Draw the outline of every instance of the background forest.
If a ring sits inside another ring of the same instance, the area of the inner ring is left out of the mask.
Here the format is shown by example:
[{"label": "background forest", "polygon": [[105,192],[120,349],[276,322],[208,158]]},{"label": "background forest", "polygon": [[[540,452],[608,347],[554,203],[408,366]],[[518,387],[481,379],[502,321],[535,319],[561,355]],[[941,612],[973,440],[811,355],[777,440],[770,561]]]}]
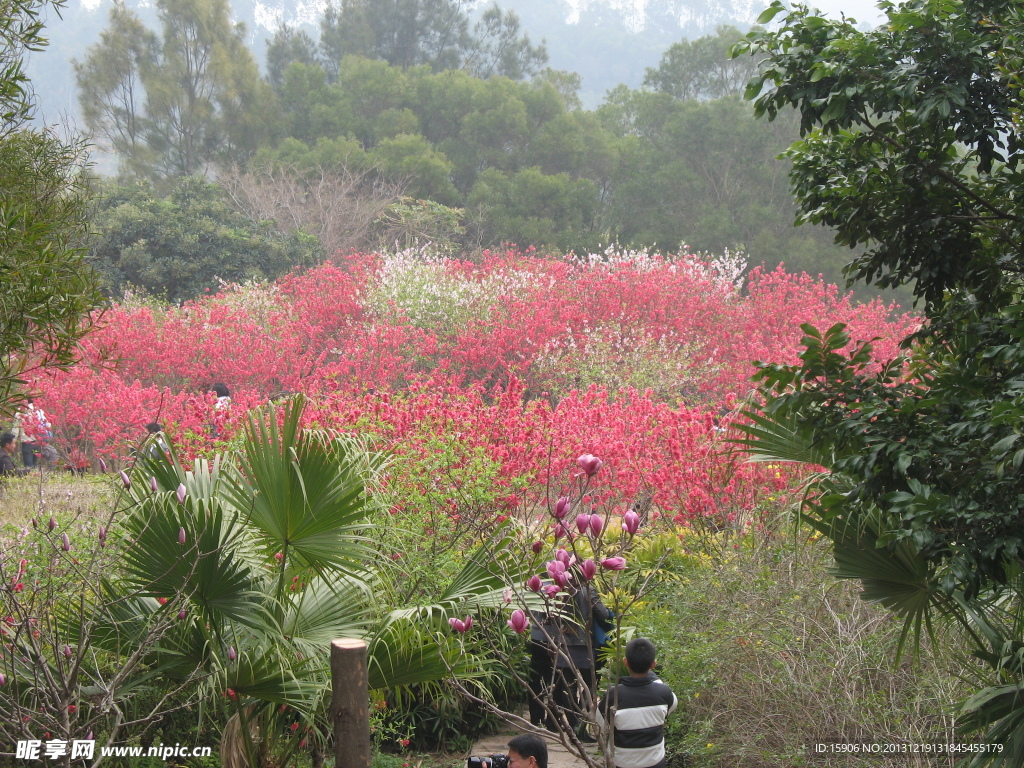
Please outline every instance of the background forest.
[{"label": "background forest", "polygon": [[150,30],[133,10],[116,3],[99,43],[74,62],[83,119],[98,146],[111,153],[117,171],[97,201],[90,251],[110,293],[119,297],[128,285],[178,303],[217,287],[217,280],[271,279],[337,252],[430,243],[449,253],[475,253],[505,244],[551,252],[593,252],[610,245],[675,252],[685,245],[698,252],[745,251],[751,264],[819,274],[837,283],[848,254],[824,227],[797,227],[785,179],[790,164],[779,156],[797,136],[796,119],[785,113],[772,123],[756,123],[739,96],[757,68],[755,58],[727,59],[727,49],[741,34],[734,28],[669,47],[658,66],[647,69],[643,88],[614,87],[595,110],[582,107],[580,76],[548,67],[548,49],[523,31],[517,15],[494,6],[474,22],[457,3],[410,1],[397,10],[380,1],[332,6],[319,18],[319,36],[284,26],[269,42],[263,68],[245,46],[243,28],[230,22],[227,2],[160,0],[158,27]]}]

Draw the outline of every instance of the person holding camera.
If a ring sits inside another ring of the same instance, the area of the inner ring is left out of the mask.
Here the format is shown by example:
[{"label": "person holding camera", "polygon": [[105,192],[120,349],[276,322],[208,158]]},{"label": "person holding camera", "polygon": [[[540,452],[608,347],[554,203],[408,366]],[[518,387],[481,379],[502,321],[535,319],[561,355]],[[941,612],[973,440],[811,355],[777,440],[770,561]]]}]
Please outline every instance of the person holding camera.
[{"label": "person holding camera", "polygon": [[533,734],[521,734],[512,738],[508,743],[508,754],[493,754],[487,757],[469,757],[467,761],[467,768],[547,768],[548,762],[548,753],[546,744],[542,738]]},{"label": "person holding camera", "polygon": [[508,744],[508,768],[547,768],[548,762],[548,752],[546,744],[543,739],[534,734],[520,734],[510,740]]}]

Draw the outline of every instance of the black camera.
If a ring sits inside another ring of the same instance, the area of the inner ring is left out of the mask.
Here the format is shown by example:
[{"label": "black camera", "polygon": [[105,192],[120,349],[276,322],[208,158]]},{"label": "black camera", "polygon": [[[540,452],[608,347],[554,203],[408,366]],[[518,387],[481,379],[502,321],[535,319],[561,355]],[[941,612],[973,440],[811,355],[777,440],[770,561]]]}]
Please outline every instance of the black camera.
[{"label": "black camera", "polygon": [[509,756],[506,754],[492,754],[488,756],[471,756],[467,758],[467,768],[508,768],[509,762]]}]

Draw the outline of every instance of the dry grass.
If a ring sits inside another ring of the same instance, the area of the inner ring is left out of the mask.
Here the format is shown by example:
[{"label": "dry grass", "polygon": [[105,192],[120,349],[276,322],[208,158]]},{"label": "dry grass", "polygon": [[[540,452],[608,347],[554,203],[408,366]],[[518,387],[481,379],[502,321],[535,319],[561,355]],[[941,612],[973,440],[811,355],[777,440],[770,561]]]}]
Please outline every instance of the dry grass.
[{"label": "dry grass", "polygon": [[36,472],[25,477],[8,478],[0,488],[0,527],[14,526],[19,527],[28,525],[33,517],[49,517],[52,513],[64,517],[98,517],[107,513],[113,496],[111,478],[100,475],[75,476],[65,472]]},{"label": "dry grass", "polygon": [[801,547],[763,541],[736,549],[728,559],[700,569],[668,600],[650,631],[661,646],[663,677],[676,688],[684,707],[670,732],[670,768],[821,766],[830,768],[952,766],[956,760],[904,753],[895,756],[817,753],[814,744],[827,741],[876,744],[954,742],[952,705],[966,693],[954,675],[959,671],[955,653],[947,649],[924,649],[919,659],[895,659],[901,625],[890,613],[860,601],[855,584],[838,582],[825,571],[831,563],[825,544],[814,543]]}]

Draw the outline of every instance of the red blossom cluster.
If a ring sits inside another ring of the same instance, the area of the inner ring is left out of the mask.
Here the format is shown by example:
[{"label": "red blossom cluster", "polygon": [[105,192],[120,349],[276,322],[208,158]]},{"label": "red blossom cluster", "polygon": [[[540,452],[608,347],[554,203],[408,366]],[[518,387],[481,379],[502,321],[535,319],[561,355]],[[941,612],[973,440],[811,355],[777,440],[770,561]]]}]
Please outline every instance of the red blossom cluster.
[{"label": "red blossom cluster", "polygon": [[[398,456],[418,456],[434,434],[450,435],[480,450],[498,464],[510,509],[521,502],[517,488],[569,471],[581,451],[601,456],[614,480],[602,486],[626,505],[643,496],[683,517],[750,508],[766,490],[786,484],[775,470],[743,464],[722,451],[718,418],[749,390],[754,361],[795,362],[804,321],[823,327],[847,322],[854,340],[881,337],[875,348],[880,359],[891,357],[915,321],[878,302],[855,305],[834,287],[804,276],[754,270],[740,289],[698,259],[557,260],[512,252],[487,253],[480,262],[395,260],[377,255],[350,255],[262,287],[229,287],[217,295],[166,309],[140,304],[111,308],[85,343],[85,360],[73,369],[41,375],[33,384],[57,434],[59,450],[81,467],[100,457],[123,459],[145,434],[143,424],[158,420],[186,455],[201,453],[234,436],[248,409],[281,393],[304,392],[313,401],[306,418],[319,425],[369,432]],[[651,390],[649,381],[629,378],[637,349],[650,358],[641,362],[657,374],[662,351],[687,370],[682,385]],[[210,387],[216,381],[231,387],[232,408],[218,411]],[[616,370],[605,378],[585,356],[602,335],[600,366]]]}]

